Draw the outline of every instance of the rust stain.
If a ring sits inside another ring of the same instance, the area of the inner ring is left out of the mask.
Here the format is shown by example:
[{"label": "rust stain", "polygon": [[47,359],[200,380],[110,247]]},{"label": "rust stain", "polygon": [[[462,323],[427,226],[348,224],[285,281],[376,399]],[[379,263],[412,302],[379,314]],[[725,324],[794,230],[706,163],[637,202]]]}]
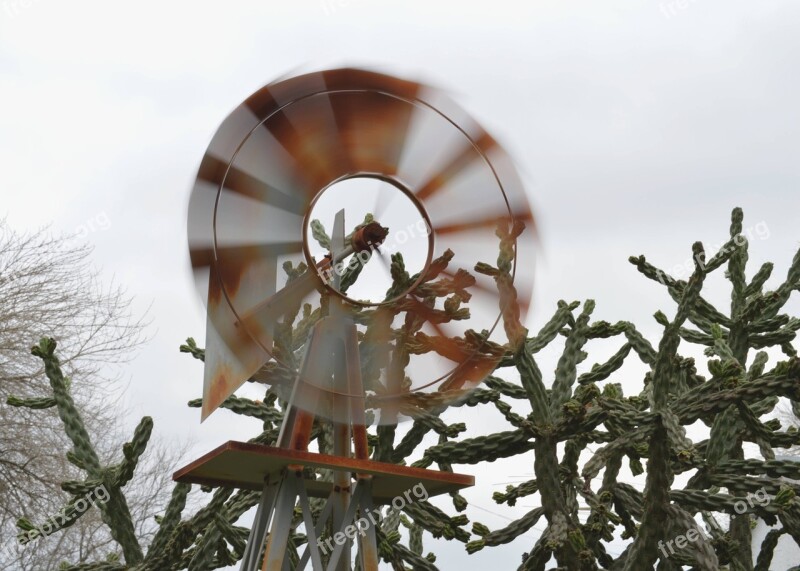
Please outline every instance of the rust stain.
[{"label": "rust stain", "polygon": [[204,419],[224,401],[229,395],[228,390],[231,376],[231,372],[229,366],[224,364],[219,364],[212,378],[212,382],[208,388],[208,394],[203,396],[202,417]]}]

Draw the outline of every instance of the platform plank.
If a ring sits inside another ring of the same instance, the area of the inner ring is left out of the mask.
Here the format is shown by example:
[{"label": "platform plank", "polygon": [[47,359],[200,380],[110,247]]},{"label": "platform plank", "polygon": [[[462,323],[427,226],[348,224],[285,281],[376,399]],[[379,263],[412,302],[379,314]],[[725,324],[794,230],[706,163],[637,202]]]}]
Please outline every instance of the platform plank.
[{"label": "platform plank", "polygon": [[[214,487],[231,487],[261,491],[266,476],[279,474],[290,465],[345,471],[372,476],[373,501],[377,504],[385,504],[411,490],[418,484],[422,484],[429,497],[456,491],[474,485],[474,476],[397,465],[369,460],[362,460],[308,452],[295,451],[257,444],[229,441],[174,473],[173,479],[178,482],[206,485]],[[315,497],[327,497],[331,490],[331,483],[310,479],[306,480],[308,495]],[[411,493],[410,498],[420,500]]]}]

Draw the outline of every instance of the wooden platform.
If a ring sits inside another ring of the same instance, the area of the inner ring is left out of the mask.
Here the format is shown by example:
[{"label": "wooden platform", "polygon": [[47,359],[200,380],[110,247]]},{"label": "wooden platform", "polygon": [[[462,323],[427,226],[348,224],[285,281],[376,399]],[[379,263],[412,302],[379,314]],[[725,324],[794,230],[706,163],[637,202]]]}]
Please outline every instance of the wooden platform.
[{"label": "wooden platform", "polygon": [[[397,465],[393,464],[307,452],[294,451],[280,448],[234,441],[229,441],[176,472],[173,476],[174,481],[218,487],[222,486],[262,491],[265,478],[269,475],[279,475],[288,465],[299,465],[311,468],[322,468],[373,476],[373,501],[377,504],[385,504],[411,490],[415,485],[422,484],[430,497],[459,490],[474,485],[474,476]],[[306,485],[308,495],[315,497],[326,497],[331,493],[332,483],[308,479]]]}]

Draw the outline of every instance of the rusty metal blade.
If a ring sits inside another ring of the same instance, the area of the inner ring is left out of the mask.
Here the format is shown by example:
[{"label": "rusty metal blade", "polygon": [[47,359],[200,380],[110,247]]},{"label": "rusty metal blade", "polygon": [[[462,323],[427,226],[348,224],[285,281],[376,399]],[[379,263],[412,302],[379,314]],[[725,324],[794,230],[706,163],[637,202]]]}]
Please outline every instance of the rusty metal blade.
[{"label": "rusty metal blade", "polygon": [[[207,155],[202,162],[198,174],[198,178],[217,186],[222,185],[223,190],[234,192],[274,206],[281,210],[299,215],[304,215],[307,207],[307,202],[296,195],[288,193],[266,183],[236,167],[212,156]],[[217,187],[210,187],[210,191],[217,192]]]},{"label": "rusty metal blade", "polygon": [[[214,136],[200,167],[190,201],[188,230],[191,263],[208,308],[207,355],[203,411],[203,419],[272,357],[274,328],[320,288],[343,246],[339,238],[345,234],[343,215],[339,216],[333,232],[333,254],[279,291],[279,262],[287,258],[295,264],[302,248],[305,217],[319,193],[334,182],[353,176],[369,176],[410,188],[437,240],[436,246],[457,252],[452,266],[471,267],[487,248],[494,255],[493,243],[486,239],[497,224],[520,221],[533,229],[519,236],[515,251],[527,259],[536,228],[523,185],[509,156],[471,117],[440,90],[367,70],[340,69],[306,74],[269,84],[255,93],[231,113]],[[478,380],[490,366],[483,353],[471,351],[472,344],[448,333],[453,329],[489,330],[497,321],[483,323],[475,311],[468,320],[451,322],[442,311],[433,309],[422,293],[402,301],[407,324],[423,321],[438,355],[430,355],[434,362],[452,360],[458,365],[442,387],[460,388]],[[321,378],[332,365],[341,370],[340,349],[325,348],[334,337],[327,335],[316,343],[325,355],[309,355]],[[372,387],[384,372],[398,388],[404,386],[405,367],[394,371],[387,354],[378,360],[378,370],[364,375],[363,381]],[[521,310],[528,310],[533,266],[513,264]],[[314,415],[319,405],[310,402],[319,396],[334,403],[353,399],[358,387],[319,389],[307,399]],[[496,308],[497,293],[485,281],[467,287]],[[385,339],[390,328],[370,338],[392,352],[393,339]],[[346,313],[349,301],[336,299],[328,316]],[[372,214],[377,216],[391,208],[379,193]],[[358,418],[358,411],[346,407],[350,421]],[[381,254],[381,264],[390,271],[389,263]],[[398,354],[397,365],[407,362]],[[455,268],[442,274],[453,277]],[[442,382],[443,376],[424,386]]]},{"label": "rusty metal blade", "polygon": [[326,88],[330,90],[329,101],[336,125],[339,140],[342,146],[350,172],[369,172],[387,175],[396,173],[407,141],[409,128],[417,108],[414,102],[422,88],[421,84],[366,70],[352,69],[342,69],[323,72]]},{"label": "rusty metal blade", "polygon": [[464,170],[470,167],[473,162],[482,159],[479,149],[485,154],[497,145],[496,141],[487,133],[483,132],[474,140],[474,145],[468,142],[442,167],[415,191],[415,195],[419,200],[424,201],[445,188],[449,182],[458,176]]},{"label": "rusty metal blade", "polygon": [[266,257],[277,260],[278,256],[302,251],[302,241],[297,241],[231,246],[218,248],[210,247],[196,247],[190,248],[190,257],[193,267],[204,267],[212,265],[215,261],[233,266],[243,267],[250,262],[263,261]]},{"label": "rusty metal blade", "polygon": [[371,172],[389,175],[396,173],[406,142],[406,134],[414,114],[417,108],[411,103],[386,94],[382,92],[363,92],[357,93],[343,92],[330,94],[329,99],[336,121],[338,136],[352,172]]},{"label": "rusty metal blade", "polygon": [[440,235],[452,234],[480,229],[494,229],[500,224],[504,224],[507,226],[514,220],[525,223],[533,221],[533,217],[530,211],[518,213],[513,215],[507,211],[501,214],[492,215],[456,223],[444,224],[438,226],[434,226],[433,230]]},{"label": "rusty metal blade", "polygon": [[[284,243],[235,246],[214,249],[207,247],[189,249],[192,266],[197,270],[208,267],[213,267],[214,279],[210,279],[207,301],[209,306],[225,299],[231,304],[234,312],[248,310],[256,300],[271,294],[274,290],[275,269],[280,256],[301,251],[303,242],[282,242]],[[264,271],[272,279],[272,283],[265,283]],[[243,292],[241,285],[247,284]]]},{"label": "rusty metal blade", "polygon": [[253,335],[257,336],[260,331],[271,331],[279,319],[299,306],[302,302],[319,284],[319,278],[309,270],[282,289],[240,316],[240,324]]},{"label": "rusty metal blade", "polygon": [[[415,298],[408,296],[406,299],[409,306],[409,313],[412,313],[424,320],[424,322],[434,329],[438,336],[444,339],[449,338],[449,334],[445,330],[443,322],[444,316],[437,314],[435,310]],[[452,359],[457,361],[459,359]]]},{"label": "rusty metal blade", "polygon": [[476,356],[471,359],[458,368],[438,387],[438,391],[443,392],[453,390],[463,389],[466,384],[476,385],[483,381],[495,368],[499,359],[480,356]]}]

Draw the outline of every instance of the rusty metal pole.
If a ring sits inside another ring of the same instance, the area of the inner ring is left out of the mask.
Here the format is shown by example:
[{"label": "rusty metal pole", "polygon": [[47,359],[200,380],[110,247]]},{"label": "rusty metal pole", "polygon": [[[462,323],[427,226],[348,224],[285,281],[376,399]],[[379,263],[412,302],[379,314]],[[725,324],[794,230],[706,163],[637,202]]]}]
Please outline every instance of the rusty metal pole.
[{"label": "rusty metal pole", "polygon": [[[349,409],[349,397],[343,396],[349,393],[348,370],[343,365],[348,356],[343,343],[339,342],[336,346],[335,368],[333,378],[334,389],[332,402],[333,408],[332,418],[334,437],[334,456],[351,457],[351,431],[349,413],[343,418],[339,416]],[[349,472],[336,471],[333,476],[334,487],[333,530],[341,530],[344,526],[344,519],[351,500],[351,492],[350,488],[351,476]],[[345,210],[339,210],[335,215],[331,238],[331,260],[338,260],[345,248]],[[348,539],[343,546],[341,556],[334,571],[350,571],[350,543]],[[330,299],[330,316],[345,323],[345,316],[340,299]],[[334,269],[331,285],[337,292],[341,290],[341,273],[337,264]]]},{"label": "rusty metal pole", "polygon": [[[342,458],[352,458],[354,441],[357,459],[368,460],[363,391],[356,325],[347,315],[339,299],[331,300],[329,316],[318,322],[310,334],[300,374],[295,381],[279,436],[279,447],[306,451],[314,415],[298,407],[298,394],[311,390],[313,398],[317,398],[319,389],[329,389],[332,409],[330,416],[334,434],[333,455]],[[255,571],[268,526],[269,530],[261,571],[282,571],[287,568],[286,548],[294,517],[295,504],[299,501],[308,540],[306,549],[296,568],[304,570],[310,560],[314,571],[322,571],[322,551],[318,539],[330,519],[333,534],[338,537],[345,533],[346,541],[336,541],[327,571],[352,571],[352,540],[344,531],[357,522],[359,510],[362,518],[373,510],[371,476],[357,475],[355,487],[350,470],[334,470],[333,489],[316,524],[313,520],[301,466],[289,466],[278,483],[265,488],[241,566],[239,571]],[[361,571],[377,571],[378,561],[376,534],[372,524],[359,531],[358,555]],[[344,212],[340,211],[336,216],[331,243],[331,260],[341,260],[351,249],[344,247]],[[335,268],[331,284],[338,291],[341,277]],[[308,381],[319,382],[326,378],[327,387],[307,386]],[[321,343],[321,337],[337,339],[334,344]]]}]

